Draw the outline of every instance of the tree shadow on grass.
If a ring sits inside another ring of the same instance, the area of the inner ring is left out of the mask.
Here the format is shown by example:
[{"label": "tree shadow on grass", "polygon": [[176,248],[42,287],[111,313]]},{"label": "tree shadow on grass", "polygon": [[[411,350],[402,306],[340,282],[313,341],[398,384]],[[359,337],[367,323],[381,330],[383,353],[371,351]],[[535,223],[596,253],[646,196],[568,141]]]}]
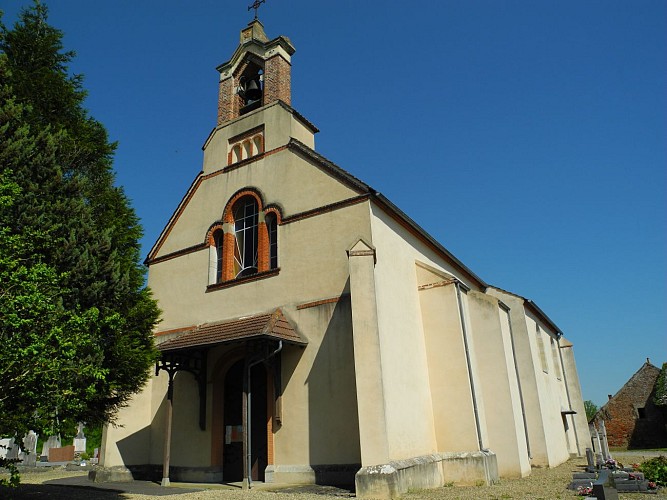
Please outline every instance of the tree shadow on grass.
[{"label": "tree shadow on grass", "polygon": [[96,484],[89,481],[85,475],[47,481],[41,484],[21,484],[17,489],[0,488],[0,500],[31,500],[35,499],[66,500],[126,500],[130,498],[129,494],[137,494],[160,497],[182,494],[201,490],[197,489],[175,488],[163,488],[158,484],[146,481],[135,481],[124,483],[104,483]]}]

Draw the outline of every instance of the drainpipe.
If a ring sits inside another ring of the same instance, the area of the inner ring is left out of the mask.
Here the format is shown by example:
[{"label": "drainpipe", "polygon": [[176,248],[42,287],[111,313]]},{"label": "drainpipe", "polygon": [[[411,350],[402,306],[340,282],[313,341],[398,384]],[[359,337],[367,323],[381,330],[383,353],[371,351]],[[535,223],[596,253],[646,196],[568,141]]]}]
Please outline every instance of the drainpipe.
[{"label": "drainpipe", "polygon": [[468,338],[468,334],[466,326],[466,321],[463,307],[461,289],[462,284],[458,279],[455,283],[459,311],[462,329],[462,334],[463,338],[468,372],[471,391],[474,414],[479,448],[480,451],[484,451],[484,447],[482,441],[478,405],[477,407],[476,393],[471,365]]},{"label": "drainpipe", "polygon": [[[560,340],[562,335],[557,335],[557,344],[562,375],[563,375],[563,380],[565,387],[569,410],[572,410],[572,405],[566,372],[563,360],[563,356],[561,350],[560,344]],[[574,416],[572,416],[572,421],[577,451],[578,454],[581,454],[578,434],[577,430],[577,426],[575,423]]]},{"label": "drainpipe", "polygon": [[266,357],[258,359],[253,362],[248,363],[247,370],[247,384],[246,419],[246,432],[245,436],[246,444],[246,466],[247,472],[246,483],[249,490],[252,486],[252,455],[251,446],[252,442],[251,433],[251,427],[252,423],[251,416],[251,395],[252,391],[251,386],[251,369],[256,365],[266,361],[280,352],[283,347],[283,341],[280,340],[277,348]]},{"label": "drainpipe", "polygon": [[499,306],[506,312],[508,320],[509,330],[513,360],[517,382],[518,389],[520,400],[523,424],[527,448],[528,458],[532,459],[527,422],[524,400],[516,355],[515,343],[511,317],[510,308],[503,303],[499,301]]}]

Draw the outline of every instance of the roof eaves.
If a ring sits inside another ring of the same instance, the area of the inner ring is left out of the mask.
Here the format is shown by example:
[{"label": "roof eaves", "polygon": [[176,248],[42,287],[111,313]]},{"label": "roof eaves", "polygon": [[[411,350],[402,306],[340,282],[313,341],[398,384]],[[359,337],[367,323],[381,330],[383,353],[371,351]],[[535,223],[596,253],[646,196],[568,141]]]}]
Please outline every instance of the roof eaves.
[{"label": "roof eaves", "polygon": [[372,198],[381,208],[402,220],[407,224],[431,245],[444,255],[457,267],[481,288],[485,289],[489,286],[478,276],[450,252],[404,212],[394,204],[390,200],[380,193],[373,191]]},{"label": "roof eaves", "polygon": [[187,202],[188,199],[197,188],[203,176],[203,171],[200,171],[192,182],[166,224],[148,253],[144,261],[144,265],[149,265],[151,261],[155,258],[155,254],[159,251],[164,239],[170,231],[173,224],[179,216],[182,209]]},{"label": "roof eaves", "polygon": [[326,170],[335,177],[362,193],[375,192],[372,188],[362,181],[324,157],[306,145],[296,139],[291,138],[287,146],[291,150],[301,154]]}]

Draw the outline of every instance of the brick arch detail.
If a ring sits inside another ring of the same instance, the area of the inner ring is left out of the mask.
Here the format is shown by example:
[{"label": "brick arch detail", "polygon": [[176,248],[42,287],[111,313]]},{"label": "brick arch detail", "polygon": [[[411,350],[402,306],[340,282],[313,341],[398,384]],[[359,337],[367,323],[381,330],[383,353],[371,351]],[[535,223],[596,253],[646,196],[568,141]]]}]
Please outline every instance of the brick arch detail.
[{"label": "brick arch detail", "polygon": [[280,225],[282,222],[282,210],[279,206],[274,204],[270,204],[265,207],[264,212],[265,215],[271,213],[272,213],[276,215],[277,223]]},{"label": "brick arch detail", "polygon": [[223,212],[222,221],[225,223],[234,223],[233,214],[233,206],[238,200],[245,196],[251,196],[257,201],[259,213],[264,211],[264,205],[261,193],[256,188],[243,188],[234,194],[227,203]]},{"label": "brick arch detail", "polygon": [[220,230],[224,236],[223,223],[220,221],[215,221],[209,228],[206,233],[204,242],[209,246],[214,246],[215,244],[214,238],[213,236],[216,231]]}]

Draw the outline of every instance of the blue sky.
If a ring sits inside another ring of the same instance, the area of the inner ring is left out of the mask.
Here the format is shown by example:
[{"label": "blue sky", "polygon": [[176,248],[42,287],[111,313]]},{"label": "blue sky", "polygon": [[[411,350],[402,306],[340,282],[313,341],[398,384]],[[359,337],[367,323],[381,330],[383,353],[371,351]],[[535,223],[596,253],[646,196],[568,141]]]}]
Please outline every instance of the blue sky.
[{"label": "blue sky", "polygon": [[[613,1],[508,1],[482,0],[427,2],[338,0],[329,2],[266,0],[259,13],[268,36],[288,35],[297,49],[292,61],[292,105],[322,131],[316,137],[316,150],[390,198],[485,281],[534,300],[552,318],[574,344],[584,398],[601,405],[649,358],[656,366],[667,360],[667,3],[663,0]],[[89,96],[85,105],[119,143],[115,164],[118,184],[123,185],[144,225],[143,251],[145,256],[201,166],[201,147],[216,121],[217,65],[227,60],[238,44],[239,32],[253,17],[246,9],[250,1],[178,0],[111,1],[51,0],[50,23],[64,31],[66,48],[78,52],[71,71],[84,74]],[[12,24],[25,1],[1,0],[5,24]]]}]

